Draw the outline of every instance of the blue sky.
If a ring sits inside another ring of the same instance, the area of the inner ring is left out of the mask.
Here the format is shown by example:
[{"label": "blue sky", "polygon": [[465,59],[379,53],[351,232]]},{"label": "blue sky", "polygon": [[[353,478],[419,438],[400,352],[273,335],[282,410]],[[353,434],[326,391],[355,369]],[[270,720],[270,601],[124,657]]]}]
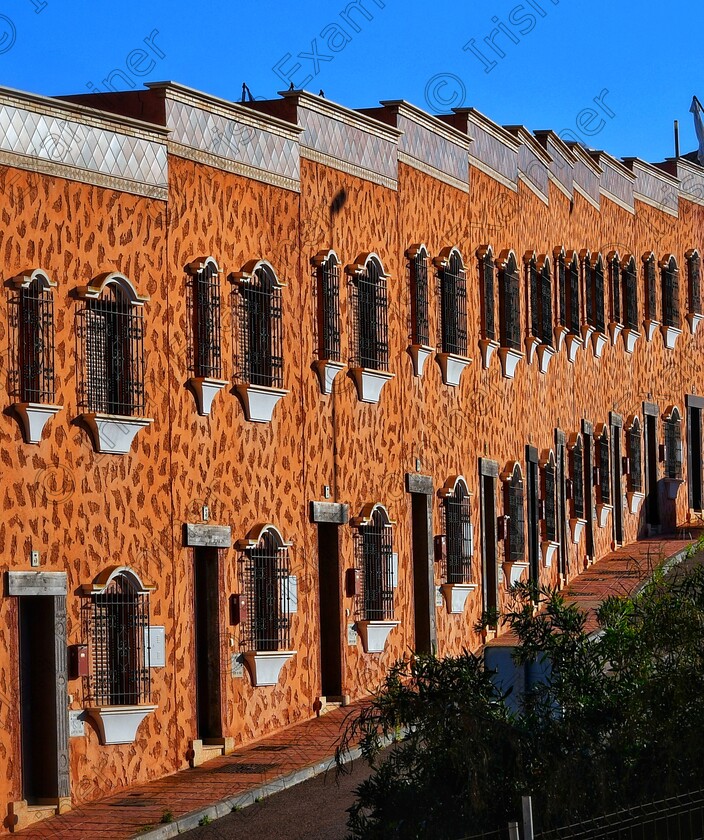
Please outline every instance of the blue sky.
[{"label": "blue sky", "polygon": [[[257,97],[270,98],[292,82],[350,107],[371,107],[381,99],[402,98],[433,112],[459,105],[474,106],[497,122],[572,133],[594,148],[656,162],[673,154],[673,119],[680,119],[682,152],[696,148],[690,105],[694,93],[704,102],[704,64],[702,60],[703,2],[672,0],[667,3],[593,0],[588,4],[570,0],[478,0],[468,3],[434,0],[433,4],[404,0],[360,0],[366,15],[355,8],[345,15],[349,0],[241,3],[126,0],[116,3],[89,3],[76,0],[14,0],[0,9],[0,82],[7,86],[50,95],[142,86],[143,81],[173,80],[225,98],[239,99],[243,80]],[[606,106],[589,119],[582,114],[598,96]]]}]

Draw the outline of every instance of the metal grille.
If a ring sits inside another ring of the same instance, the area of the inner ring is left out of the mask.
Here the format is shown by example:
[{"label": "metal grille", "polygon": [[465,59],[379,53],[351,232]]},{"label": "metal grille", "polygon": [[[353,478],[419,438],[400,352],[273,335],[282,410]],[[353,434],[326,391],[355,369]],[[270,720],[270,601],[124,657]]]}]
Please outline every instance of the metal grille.
[{"label": "metal grille", "polygon": [[620,284],[621,280],[620,263],[618,257],[614,256],[609,264],[610,274],[611,295],[612,303],[612,320],[617,323],[621,323],[621,305]]},{"label": "metal grille", "polygon": [[637,422],[634,422],[628,433],[629,480],[630,490],[633,492],[642,492],[642,438],[640,426]]},{"label": "metal grille", "polygon": [[609,442],[608,436],[605,431],[598,441],[599,485],[601,504],[610,504],[611,488],[610,463]]},{"label": "metal grille", "polygon": [[623,270],[622,278],[623,280],[623,297],[625,321],[626,328],[633,330],[638,330],[638,319],[637,286],[637,279],[635,263],[632,258]]},{"label": "metal grille", "polygon": [[584,518],[584,463],[581,439],[579,439],[571,452],[573,491],[573,500],[574,514],[576,518]]},{"label": "metal grille", "polygon": [[567,288],[568,292],[568,313],[569,321],[568,326],[571,333],[575,334],[579,334],[580,330],[580,312],[579,289],[579,264],[576,254],[572,260],[568,269],[569,281]]},{"label": "metal grille", "polygon": [[692,313],[701,314],[701,282],[700,275],[701,261],[698,252],[694,252],[689,255],[687,262],[688,264],[688,285],[690,310]]},{"label": "metal grille", "polygon": [[83,411],[128,416],[143,416],[145,399],[144,382],[144,336],[142,307],[133,305],[119,286],[110,283],[99,299],[86,301],[86,306],[77,313],[77,337],[81,356],[79,390],[79,406]]},{"label": "metal grille", "polygon": [[362,591],[358,601],[359,611],[366,620],[385,620],[393,618],[394,610],[393,587],[393,544],[391,527],[385,524],[380,512],[375,510],[369,525],[360,527],[357,542],[358,564],[362,577]]},{"label": "metal grille", "polygon": [[506,265],[500,270],[500,315],[501,343],[502,347],[520,350],[520,311],[519,288],[519,275],[515,257],[511,254]]},{"label": "metal grille", "polygon": [[444,499],[445,530],[447,542],[447,582],[459,584],[471,583],[472,577],[472,538],[470,508],[470,498],[462,484],[458,483],[453,495]]},{"label": "metal grille", "polygon": [[429,295],[428,272],[428,257],[425,249],[420,249],[410,262],[412,326],[412,344],[427,346],[430,340],[429,331]]},{"label": "metal grille", "polygon": [[288,611],[290,591],[290,565],[288,549],[280,546],[271,531],[265,531],[256,547],[244,552],[242,558],[243,585],[248,607],[246,624],[240,643],[250,650],[263,651],[289,650],[290,646],[290,623]]},{"label": "metal grille", "polygon": [[679,272],[673,256],[662,269],[663,322],[664,326],[679,327],[680,320],[679,305],[679,291],[678,276]]},{"label": "metal grille", "polygon": [[192,328],[193,340],[192,351],[193,355],[192,370],[195,377],[221,378],[222,373],[221,354],[221,313],[220,276],[217,266],[209,260],[204,267],[192,275],[188,284],[190,309],[190,321]]},{"label": "metal grille", "polygon": [[149,596],[135,590],[130,580],[125,575],[118,575],[110,583],[103,593],[91,597],[91,613],[92,674],[90,685],[92,700],[99,706],[122,705],[133,705],[150,702],[149,653],[147,642],[149,627]]},{"label": "metal grille", "polygon": [[250,278],[240,282],[237,288],[239,313],[236,320],[239,331],[239,355],[235,362],[235,367],[242,381],[253,385],[283,388],[282,313],[283,309],[281,291],[270,269],[266,266],[260,266]]},{"label": "metal grille", "polygon": [[674,412],[672,416],[664,421],[665,449],[665,477],[679,480],[682,476],[682,447],[681,424],[680,418]]},{"label": "metal grille", "polygon": [[546,539],[550,541],[556,541],[557,537],[556,518],[556,468],[553,461],[549,460],[545,465],[543,473],[544,479],[544,515],[545,521]]},{"label": "metal grille", "polygon": [[353,363],[363,368],[388,370],[388,349],[387,298],[386,279],[379,263],[373,258],[367,262],[365,272],[354,277],[351,282],[352,309],[356,318],[355,336],[356,340]]},{"label": "metal grille", "polygon": [[495,269],[493,257],[489,251],[484,256],[482,261],[481,272],[483,305],[482,310],[484,337],[489,340],[495,340],[495,317],[494,313],[495,307],[494,303],[495,295],[495,281],[494,277]]},{"label": "metal grille", "polygon": [[653,254],[644,262],[644,268],[646,291],[646,315],[648,320],[657,320],[656,295],[656,280],[655,259]]},{"label": "metal grille", "polygon": [[560,254],[556,258],[555,262],[559,301],[559,309],[558,318],[560,326],[567,326],[567,301],[566,278],[566,271],[564,255]]},{"label": "metal grille", "polygon": [[319,267],[317,272],[318,298],[318,348],[319,358],[323,360],[340,361],[340,308],[339,295],[340,273],[339,265],[334,255],[330,255]]},{"label": "metal grille", "polygon": [[583,284],[586,312],[586,319],[587,323],[593,326],[594,320],[593,282],[593,268],[588,256],[582,260],[583,274]]},{"label": "metal grille", "polygon": [[446,265],[441,269],[440,276],[441,311],[441,344],[443,352],[451,353],[463,356],[467,356],[467,312],[466,289],[466,275],[462,261],[458,253],[453,251]]},{"label": "metal grille", "polygon": [[540,282],[540,318],[541,332],[540,336],[542,343],[552,347],[552,292],[551,271],[549,262],[546,260],[541,271]]},{"label": "metal grille", "polygon": [[524,491],[523,482],[516,470],[509,481],[505,485],[505,508],[508,512],[509,517],[508,530],[508,558],[510,562],[523,562],[525,554],[525,538],[524,533],[525,529],[524,518]]},{"label": "metal grille", "polygon": [[540,336],[539,290],[538,272],[535,258],[533,257],[530,261],[527,268],[528,274],[531,316],[531,334],[536,337]]},{"label": "metal grille", "polygon": [[597,332],[604,332],[605,326],[604,299],[604,274],[603,265],[600,258],[591,272],[591,286],[590,290],[591,300],[591,307],[593,320],[588,322],[594,327]]},{"label": "metal grille", "polygon": [[36,277],[28,287],[21,288],[10,299],[10,339],[12,343],[12,365],[8,375],[10,392],[19,402],[53,404],[55,391],[54,364],[54,332],[53,293]]}]

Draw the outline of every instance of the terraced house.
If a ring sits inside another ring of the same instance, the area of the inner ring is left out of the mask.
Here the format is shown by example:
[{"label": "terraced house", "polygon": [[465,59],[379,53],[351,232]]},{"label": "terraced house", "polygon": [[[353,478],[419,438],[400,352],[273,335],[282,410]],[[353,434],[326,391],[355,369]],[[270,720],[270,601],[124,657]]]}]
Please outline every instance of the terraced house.
[{"label": "terraced house", "polygon": [[365,694],[408,649],[449,654],[491,639],[511,582],[524,578],[560,586],[613,548],[701,515],[704,384],[700,254],[704,245],[704,170],[685,156],[654,164],[565,144],[554,132],[498,125],[471,108],[435,118],[401,100],[357,112],[296,89],[272,101],[234,105],[170,82],[135,92],[51,99],[0,89],[2,391],[0,560],[4,574],[0,611],[0,802],[5,831],[186,766]]}]

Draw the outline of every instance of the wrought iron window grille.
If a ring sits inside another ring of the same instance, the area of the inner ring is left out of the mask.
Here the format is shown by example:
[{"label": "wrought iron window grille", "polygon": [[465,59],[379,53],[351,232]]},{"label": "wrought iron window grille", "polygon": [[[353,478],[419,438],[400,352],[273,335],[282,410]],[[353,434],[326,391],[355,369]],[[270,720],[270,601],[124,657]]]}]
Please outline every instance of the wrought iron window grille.
[{"label": "wrought iron window grille", "polygon": [[679,291],[679,270],[674,256],[668,255],[661,263],[663,321],[663,325],[669,327],[680,327]]},{"label": "wrought iron window grille", "polygon": [[446,540],[446,560],[445,579],[449,584],[467,584],[472,582],[472,534],[470,501],[471,497],[462,481],[457,481],[454,490],[451,494],[444,497],[443,502],[444,521]]},{"label": "wrought iron window grille", "polygon": [[610,449],[609,438],[605,429],[597,440],[597,452],[599,471],[599,488],[600,500],[602,504],[611,504],[611,483],[610,460]]},{"label": "wrought iron window grille", "polygon": [[558,294],[558,322],[560,326],[567,327],[568,314],[567,305],[567,275],[564,249],[556,247],[553,253],[555,269],[555,281]]},{"label": "wrought iron window grille", "polygon": [[643,256],[644,274],[646,319],[652,321],[657,321],[657,303],[656,280],[656,272],[655,257],[652,252]]},{"label": "wrought iron window grille", "polygon": [[42,272],[36,270],[30,274],[17,277],[9,296],[10,346],[10,365],[8,373],[9,396],[22,403],[53,404],[55,397],[55,369],[54,365],[55,337],[53,288],[57,285]]},{"label": "wrought iron window grille", "polygon": [[280,651],[290,649],[290,619],[288,611],[291,571],[288,544],[282,542],[270,528],[263,532],[255,545],[242,551],[240,558],[240,570],[242,587],[248,607],[247,614],[240,638],[240,644],[245,650],[260,651]]},{"label": "wrought iron window grille", "polygon": [[411,299],[411,344],[421,346],[428,346],[430,339],[429,312],[429,287],[428,254],[424,246],[418,248],[408,252]]},{"label": "wrought iron window grille", "polygon": [[669,479],[681,479],[683,472],[683,451],[681,427],[681,418],[678,410],[675,406],[667,413],[663,417],[665,445],[665,477]]},{"label": "wrought iron window grille", "polygon": [[701,259],[698,250],[689,250],[685,256],[687,261],[688,281],[689,309],[691,314],[702,314],[701,303]]},{"label": "wrought iron window grille", "polygon": [[120,705],[138,705],[148,703],[150,699],[150,666],[148,642],[149,628],[149,594],[137,590],[130,579],[125,574],[117,574],[100,594],[92,594],[86,605],[90,630],[89,634],[91,650],[92,667],[88,685],[91,702],[100,707]]},{"label": "wrought iron window grille", "polygon": [[509,477],[504,480],[504,508],[509,517],[507,539],[506,559],[512,563],[523,562],[525,558],[525,521],[524,484],[520,469],[516,463]]},{"label": "wrought iron window grille", "polygon": [[251,385],[278,388],[283,388],[283,303],[281,291],[284,285],[279,282],[273,269],[268,263],[258,261],[247,265],[244,270],[232,276],[235,284],[233,291],[233,328],[234,368],[239,382]]},{"label": "wrought iron window grille", "polygon": [[355,540],[356,566],[360,573],[361,591],[357,594],[356,611],[360,619],[371,621],[393,620],[394,612],[393,562],[393,536],[392,525],[383,515],[379,508],[375,507],[368,523],[359,525]]},{"label": "wrought iron window grille", "polygon": [[584,519],[584,465],[583,448],[581,436],[578,436],[576,441],[571,450],[570,455],[570,462],[573,486],[573,509],[575,518]]},{"label": "wrought iron window grille", "polygon": [[625,326],[628,329],[637,331],[639,326],[638,319],[638,299],[637,276],[635,261],[633,257],[629,257],[625,263],[622,272],[623,310]]},{"label": "wrought iron window grille", "polygon": [[482,300],[481,314],[482,320],[482,330],[484,338],[493,342],[496,338],[495,315],[495,264],[492,249],[488,247],[484,247],[477,252],[479,263],[479,275]]},{"label": "wrought iron window grille", "polygon": [[543,470],[543,489],[545,532],[546,540],[554,542],[557,538],[556,511],[556,466],[551,452],[551,456],[545,464]]},{"label": "wrought iron window grille", "polygon": [[341,356],[340,301],[340,264],[335,252],[329,251],[318,255],[313,261],[315,269],[315,290],[317,302],[316,312],[317,342],[318,359],[328,361],[340,362]]},{"label": "wrought iron window grille", "polygon": [[222,375],[221,342],[221,306],[220,271],[216,262],[211,258],[191,263],[187,268],[188,275],[186,296],[188,315],[187,323],[189,336],[188,348],[190,372],[194,377],[220,379]]},{"label": "wrought iron window grille", "polygon": [[466,274],[461,256],[453,247],[448,254],[443,254],[435,261],[439,275],[438,291],[440,298],[440,345],[442,352],[467,357],[468,347]]},{"label": "wrought iron window grille", "polygon": [[351,365],[367,369],[388,371],[388,319],[387,278],[379,261],[375,256],[369,255],[364,262],[347,266],[346,271],[350,278],[349,282],[351,311],[353,320],[353,341]]},{"label": "wrought iron window grille", "polygon": [[520,322],[520,281],[517,263],[513,252],[510,252],[499,268],[499,293],[501,346],[507,348],[519,351],[521,347]]},{"label": "wrought iron window grille", "polygon": [[600,253],[596,258],[591,260],[587,257],[583,260],[584,284],[586,296],[586,307],[587,323],[594,328],[596,332],[603,333],[605,329],[604,273],[603,262]]},{"label": "wrought iron window grille", "polygon": [[610,287],[611,295],[611,311],[612,321],[618,324],[622,324],[621,289],[621,265],[619,257],[617,253],[613,253],[608,258]]},{"label": "wrought iron window grille", "polygon": [[567,280],[566,289],[567,297],[568,329],[573,334],[579,335],[580,331],[580,294],[579,271],[579,262],[577,254],[574,252],[567,268]]},{"label": "wrought iron window grille", "polygon": [[77,313],[77,336],[79,363],[78,404],[83,412],[125,416],[143,416],[145,412],[143,299],[131,296],[126,287],[127,279],[121,278],[112,282],[109,278],[94,290],[81,290],[86,303]]},{"label": "wrought iron window grille", "polygon": [[629,428],[627,440],[628,444],[628,484],[630,492],[642,492],[643,488],[642,469],[642,432],[639,419],[634,417]]}]

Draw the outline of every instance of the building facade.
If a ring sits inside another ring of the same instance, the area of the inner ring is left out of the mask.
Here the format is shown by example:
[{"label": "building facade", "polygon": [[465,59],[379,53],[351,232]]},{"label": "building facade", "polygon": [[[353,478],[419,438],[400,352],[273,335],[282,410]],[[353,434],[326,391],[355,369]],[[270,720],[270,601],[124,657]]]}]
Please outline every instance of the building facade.
[{"label": "building facade", "polygon": [[499,126],[471,108],[435,118],[400,100],[358,112],[298,90],[271,101],[234,104],[167,82],[143,91],[52,99],[0,90],[0,186],[4,195],[0,263],[6,290],[0,313],[5,404],[0,430],[3,481],[0,556],[5,579],[0,606],[0,751],[5,758],[0,794],[7,830],[206,759],[362,695],[408,650],[453,654],[492,638],[511,583],[522,578],[559,587],[613,548],[701,516],[703,352],[700,257],[704,242],[704,169],[684,157],[654,165],[565,144],[554,132]]}]

